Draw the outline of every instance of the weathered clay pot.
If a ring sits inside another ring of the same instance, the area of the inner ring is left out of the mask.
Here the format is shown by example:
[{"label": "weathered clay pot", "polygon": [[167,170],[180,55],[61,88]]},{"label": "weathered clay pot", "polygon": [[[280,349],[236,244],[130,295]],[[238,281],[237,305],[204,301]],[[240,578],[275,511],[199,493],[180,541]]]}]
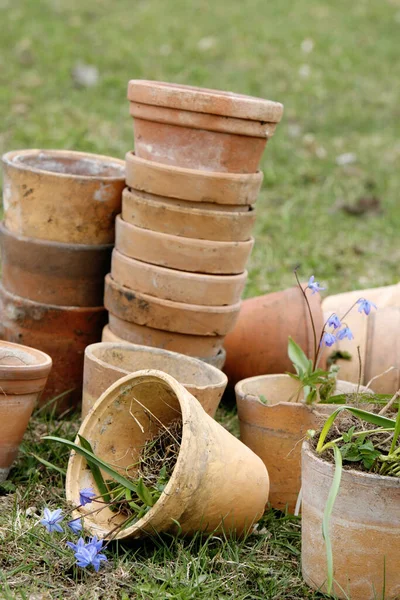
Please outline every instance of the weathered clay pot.
[{"label": "weathered clay pot", "polygon": [[114,239],[114,221],[121,208],[121,196],[125,183],[125,170],[123,161],[106,156],[63,150],[23,150],[6,153],[2,158],[4,178],[3,191],[4,221],[7,228],[14,233],[28,237],[43,239],[67,243],[90,244],[105,244],[112,243]]},{"label": "weathered clay pot", "polygon": [[227,380],[226,376],[218,369],[197,359],[160,349],[126,343],[99,343],[86,347],[85,354],[82,405],[82,417],[84,418],[100,396],[111,384],[130,373],[147,368],[157,369],[167,373],[179,381],[191,394],[197,398],[207,414],[214,415],[226,386]]},{"label": "weathered clay pot", "polygon": [[123,193],[122,208],[122,216],[123,220],[136,226],[167,234],[198,239],[230,242],[250,240],[256,216],[255,208],[246,206],[239,206],[215,205],[203,203],[199,209],[194,203],[157,196],[126,188]]},{"label": "weathered clay pot", "polygon": [[[284,374],[251,377],[236,384],[235,388],[240,428],[240,439],[256,453],[266,464],[271,479],[270,502],[273,508],[286,509],[293,514],[301,485],[301,443],[310,429],[317,430],[337,406],[317,403],[311,407],[300,402],[303,396],[299,383]],[[336,393],[350,393],[356,391],[357,385],[342,381],[337,381]],[[261,395],[266,399],[267,405],[260,401]]]},{"label": "weathered clay pot", "polygon": [[226,172],[251,173],[256,171],[267,141],[273,134],[283,112],[283,106],[278,103],[253,97],[222,91],[154,81],[132,80],[128,86],[128,98],[130,102],[130,113],[134,119],[135,148],[138,156],[161,163],[202,170],[217,170]]},{"label": "weathered clay pot", "polygon": [[263,175],[261,171],[251,174],[241,174],[180,168],[146,160],[137,156],[132,152],[127,152],[126,157],[126,183],[128,187],[146,192],[151,194],[200,203],[215,203],[225,205],[251,205],[255,203],[262,183]]},{"label": "weathered clay pot", "polygon": [[[268,497],[269,484],[267,470],[259,458],[204,411],[198,401],[179,383],[171,376],[157,370],[144,370],[127,376],[113,384],[99,399],[82,424],[79,433],[90,442],[95,453],[104,460],[120,466],[126,476],[126,468],[139,460],[142,445],[157,432],[161,423],[166,427],[181,414],[183,425],[181,446],[174,471],[161,497],[142,519],[118,533],[116,538],[141,537],[163,531],[174,533],[191,534],[199,530],[212,533],[234,530],[239,534],[250,530],[252,524],[262,516]],[[78,454],[72,453],[68,466],[66,482],[67,501],[79,506],[79,489],[96,486],[85,460]],[[104,537],[119,523],[124,520],[124,516],[113,513],[106,507],[98,513],[90,514],[96,506],[96,502],[80,508],[74,513],[85,516],[85,526],[91,533]],[[149,413],[155,416],[149,419]]]},{"label": "weathered clay pot", "polygon": [[[288,356],[288,339],[290,335],[310,358],[314,350],[312,327],[305,301],[298,287],[294,287],[285,290],[249,299],[243,301],[238,319],[234,328],[227,336],[224,343],[227,353],[227,361],[224,369],[228,376],[230,385],[234,385],[238,381],[252,376],[293,371],[293,366]],[[308,295],[317,332],[321,333],[324,322],[319,294]],[[324,367],[324,361],[320,361],[320,366]]]},{"label": "weathered clay pot", "polygon": [[365,298],[375,303],[379,307],[377,311],[373,308],[368,316],[358,312],[358,306],[354,307],[345,319],[347,326],[352,330],[354,340],[343,340],[326,350],[326,356],[337,350],[345,351],[351,353],[351,360],[339,360],[340,376],[349,381],[357,382],[359,377],[359,361],[357,347],[360,347],[362,370],[362,381],[365,385],[373,378],[384,373],[391,367],[395,368],[374,380],[372,386],[376,393],[393,394],[400,388],[400,356],[398,348],[398,339],[400,332],[400,284],[378,288],[354,291],[328,297],[323,301],[322,306],[326,320],[333,313],[343,316],[358,299]]},{"label": "weathered clay pot", "polygon": [[106,329],[107,336],[111,333],[119,338],[118,340],[110,339],[104,339],[104,332],[102,341],[118,341],[120,339],[141,345],[156,347],[204,359],[207,358],[216,357],[221,350],[224,340],[224,336],[211,336],[187,335],[153,328],[128,322],[121,319],[109,312],[109,329]]},{"label": "weathered clay pot", "polygon": [[0,341],[0,387],[1,391],[0,398],[0,482],[4,481],[7,477],[12,464],[17,455],[19,446],[21,442],[37,400],[45,386],[52,364],[51,358],[43,352],[21,345]]},{"label": "weathered clay pot", "polygon": [[223,336],[232,329],[240,309],[240,302],[226,306],[209,306],[190,304],[165,300],[134,291],[118,284],[108,274],[105,281],[105,289],[104,304],[108,311],[125,321],[158,329],[200,336]]},{"label": "weathered clay pot", "polygon": [[[377,599],[396,600],[400,597],[399,561],[400,549],[400,478],[383,476],[345,469],[342,473],[342,478],[330,521],[330,536],[332,544],[334,575],[333,592],[336,598],[356,600],[373,600]],[[322,534],[322,519],[334,472],[334,464],[324,460],[313,452],[308,443],[304,443],[302,457],[302,570],[304,579],[309,586],[322,592],[326,591],[327,567],[325,543]]]},{"label": "weathered clay pot", "polygon": [[84,354],[84,350],[87,345],[100,341],[102,329],[107,319],[107,314],[103,307],[86,307],[82,308],[48,305],[37,303],[12,294],[0,284],[0,337],[11,342],[21,343],[35,347],[50,355],[53,360],[53,368],[46,387],[40,399],[41,405],[69,390],[73,390],[58,400],[56,404],[58,412],[78,404],[81,398]]},{"label": "weathered clay pot", "polygon": [[254,242],[253,238],[244,242],[223,242],[181,237],[137,227],[124,221],[118,216],[116,220],[116,247],[122,254],[146,262],[174,269],[199,273],[218,274],[225,275],[244,273]]},{"label": "weathered clay pot", "polygon": [[192,304],[215,306],[220,306],[232,304],[239,302],[247,280],[247,271],[237,275],[210,275],[198,273],[191,273],[162,267],[133,259],[122,254],[116,248],[113,252],[111,275],[116,282],[130,289],[159,298]]},{"label": "weathered clay pot", "polygon": [[111,260],[112,245],[82,245],[62,243],[23,237],[9,231],[4,225],[0,223],[0,237],[2,272],[2,278],[3,284],[8,291],[24,298],[47,304],[69,306],[97,306],[103,304],[104,278],[109,271]]}]

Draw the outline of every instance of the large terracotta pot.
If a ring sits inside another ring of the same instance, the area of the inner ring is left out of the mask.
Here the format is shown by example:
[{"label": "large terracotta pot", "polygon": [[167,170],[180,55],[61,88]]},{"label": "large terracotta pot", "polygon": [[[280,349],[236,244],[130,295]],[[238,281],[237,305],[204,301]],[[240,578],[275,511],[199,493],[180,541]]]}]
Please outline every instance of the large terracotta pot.
[{"label": "large terracotta pot", "polygon": [[[100,341],[102,329],[107,319],[107,314],[103,307],[88,307],[80,308],[40,304],[17,296],[7,291],[0,284],[0,337],[8,341],[33,346],[50,355],[53,361],[53,368],[46,387],[40,399],[40,406],[71,389],[71,391],[58,400],[56,404],[58,412],[81,403],[81,395],[83,371],[84,351],[87,345]],[[53,409],[53,404],[49,407]]]},{"label": "large terracotta pot", "polygon": [[3,191],[4,223],[11,232],[24,236],[67,243],[90,244],[105,244],[112,243],[114,239],[114,221],[121,208],[121,196],[125,183],[125,166],[123,161],[105,156],[65,150],[23,150],[6,153],[2,158],[4,178]]},{"label": "large terracotta pot", "polygon": [[0,341],[0,386],[1,390],[0,399],[0,482],[4,481],[7,477],[12,464],[17,455],[18,450],[37,400],[45,386],[52,364],[51,358],[39,350],[21,345]]},{"label": "large terracotta pot", "polygon": [[182,303],[165,300],[131,290],[115,282],[108,274],[105,281],[105,289],[104,304],[108,311],[123,320],[141,325],[145,325],[152,328],[187,334],[203,336],[223,336],[232,329],[240,309],[240,302],[227,306],[208,306]]},{"label": "large terracotta pot", "polygon": [[126,157],[126,183],[128,187],[159,196],[201,203],[214,203],[231,206],[236,205],[247,206],[255,203],[262,183],[263,175],[261,171],[251,174],[226,173],[214,171],[200,171],[196,169],[180,168],[146,160],[137,156],[132,152],[127,152]]},{"label": "large terracotta pot", "polygon": [[233,206],[202,203],[200,207],[193,203],[150,194],[127,188],[123,191],[122,210],[122,216],[123,220],[138,227],[172,235],[205,240],[232,242],[246,241],[250,239],[256,216],[255,208],[247,206]]},{"label": "large terracotta pot", "polygon": [[[288,512],[293,513],[295,508],[301,485],[301,442],[306,436],[308,430],[317,430],[337,406],[317,403],[309,407],[302,402],[303,396],[298,382],[284,374],[253,377],[240,381],[235,388],[240,428],[240,439],[262,459],[267,467],[271,482],[270,499],[271,506],[281,510],[287,508]],[[342,381],[337,381],[336,393],[351,393],[356,391],[357,385]],[[267,405],[260,401],[260,397],[265,397]]]},{"label": "large terracotta pot", "polygon": [[[399,559],[400,551],[400,478],[383,476],[345,469],[342,473],[342,478],[330,521],[330,536],[332,544],[334,575],[333,592],[336,598],[356,600],[398,600],[400,596]],[[334,464],[327,462],[313,452],[308,443],[304,443],[302,457],[302,570],[304,579],[308,585],[323,592],[326,590],[327,568],[325,543],[322,534],[322,520],[334,472]]]},{"label": "large terracotta pot", "polygon": [[155,369],[168,373],[180,382],[197,399],[208,414],[214,416],[227,383],[227,378],[220,370],[197,359],[160,349],[126,343],[99,343],[88,346],[85,351],[84,376],[82,403],[82,417],[84,418],[104,391],[114,382],[130,373],[148,368]]},{"label": "large terracotta pot", "polygon": [[130,102],[130,113],[134,119],[135,148],[138,156],[161,163],[202,170],[217,170],[226,172],[251,173],[256,171],[267,141],[274,133],[276,125],[282,117],[283,106],[279,103],[234,93],[163,82],[140,80],[130,80],[128,87],[128,98]]},{"label": "large terracotta pot", "polygon": [[12,293],[31,300],[46,304],[69,306],[99,306],[103,304],[104,278],[109,271],[111,260],[112,245],[90,245],[68,244],[24,237],[10,232],[4,225],[0,223],[0,236],[2,275],[3,286]]},{"label": "large terracotta pot", "polygon": [[141,228],[124,221],[118,216],[116,220],[116,247],[122,254],[145,262],[179,270],[200,273],[227,275],[243,273],[252,250],[254,243],[254,238],[244,242],[222,242],[181,237]]},{"label": "large terracotta pot", "polygon": [[[142,519],[117,534],[116,538],[141,537],[159,532],[191,534],[199,530],[206,532],[235,531],[239,534],[249,531],[254,523],[262,516],[268,497],[269,484],[267,470],[259,458],[206,413],[197,400],[171,376],[157,370],[144,370],[127,376],[113,384],[99,399],[82,424],[79,433],[90,442],[95,453],[102,459],[120,467],[122,473],[139,459],[142,445],[158,431],[161,423],[166,427],[182,415],[182,442],[174,471],[161,497]],[[78,454],[72,452],[68,466],[66,482],[67,501],[79,506],[79,489],[96,486],[85,460]],[[88,514],[99,504],[95,502],[74,512],[85,516],[85,526],[93,535],[106,536],[124,517],[111,512],[107,507],[95,514]]]},{"label": "large terracotta pot", "polygon": [[[227,358],[225,368],[231,386],[239,380],[258,375],[294,371],[293,366],[288,356],[288,339],[290,335],[310,358],[314,350],[311,322],[304,299],[298,287],[294,287],[285,290],[249,299],[243,301],[235,327],[227,336],[224,343],[227,353]],[[319,294],[309,296],[317,333],[321,333],[324,322]],[[320,361],[320,366],[324,366],[324,361]]]},{"label": "large terracotta pot", "polygon": [[232,304],[239,302],[247,280],[247,272],[235,275],[212,275],[200,273],[193,273],[162,267],[137,260],[126,256],[115,249],[113,252],[111,274],[114,281],[132,290],[159,298],[173,301],[199,305],[220,306]]},{"label": "large terracotta pot", "polygon": [[[159,330],[155,330],[142,326],[137,326],[128,323],[127,325],[136,327],[137,331],[133,330],[133,338],[137,337],[140,341],[140,344],[152,347],[158,347],[162,348],[163,345],[172,345],[176,344],[179,347],[183,347],[186,351],[185,342],[185,338],[189,337],[191,341],[191,346],[193,352],[197,351],[196,340],[209,340],[215,338],[196,336],[186,336],[183,334],[174,334],[170,332],[164,332]],[[211,349],[216,353],[209,356],[193,356],[194,357],[219,369],[223,368],[226,358],[226,352],[222,346],[219,350]],[[103,330],[102,337],[102,342],[124,343],[128,343],[126,339],[117,335],[111,331],[110,326],[106,325]],[[186,352],[176,351],[177,353],[184,354],[188,356],[192,356],[190,352]],[[110,319],[113,318],[123,324],[123,322],[109,314]],[[177,337],[184,338],[183,343],[179,338],[176,342]],[[144,344],[143,340],[151,343]],[[160,345],[157,345],[158,340]]]},{"label": "large terracotta pot", "polygon": [[[351,340],[344,339],[325,351],[327,356],[332,352],[339,350],[349,352],[352,360],[339,360],[340,376],[349,381],[357,382],[359,377],[359,361],[357,347],[360,347],[362,370],[362,382],[366,384],[375,377],[372,386],[376,393],[393,394],[400,388],[400,354],[398,348],[398,340],[400,333],[400,284],[371,289],[353,291],[328,297],[323,301],[322,306],[326,320],[333,313],[337,313],[339,317],[345,314],[358,299],[365,298],[375,303],[379,307],[377,311],[373,308],[368,316],[358,312],[358,306],[354,307],[344,320],[352,332],[355,339]],[[384,373],[391,367],[395,367],[387,373]]]}]

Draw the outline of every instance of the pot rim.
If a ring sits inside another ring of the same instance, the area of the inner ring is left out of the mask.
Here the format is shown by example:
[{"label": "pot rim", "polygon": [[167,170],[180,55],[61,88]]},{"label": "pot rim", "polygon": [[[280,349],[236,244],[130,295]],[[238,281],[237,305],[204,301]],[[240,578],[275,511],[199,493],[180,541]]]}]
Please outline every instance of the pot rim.
[{"label": "pot rim", "polygon": [[59,313],[62,311],[68,312],[73,314],[98,313],[105,312],[104,306],[86,307],[82,307],[58,305],[46,304],[31,300],[17,295],[5,289],[5,288],[0,280],[0,295],[4,298],[3,302],[6,303],[8,302],[19,303],[30,306],[32,308],[37,307],[41,308],[43,307],[47,310],[51,310]]},{"label": "pot rim", "polygon": [[150,355],[156,355],[163,356],[166,354],[175,360],[179,360],[199,369],[203,369],[213,374],[215,381],[208,383],[210,384],[200,385],[194,382],[179,382],[184,386],[189,385],[199,390],[204,390],[208,388],[218,388],[227,384],[228,380],[227,376],[219,369],[210,364],[203,361],[199,358],[193,357],[172,351],[128,342],[99,342],[87,346],[85,350],[85,356],[94,361],[102,365],[109,366],[128,375],[130,372],[115,366],[98,357],[95,353],[97,349],[111,350],[113,349],[120,350],[131,351],[134,356],[135,351],[148,353]]},{"label": "pot rim", "polygon": [[50,371],[52,366],[52,359],[49,355],[42,351],[32,347],[16,343],[0,340],[0,353],[3,348],[10,348],[10,350],[19,350],[28,354],[41,361],[35,364],[7,365],[0,364],[0,388],[1,386],[1,381],[10,380],[32,380],[46,378]]},{"label": "pot rim", "polygon": [[127,96],[130,101],[157,106],[204,113],[243,119],[277,123],[282,119],[283,107],[281,103],[252,96],[226,91],[152,80],[133,80],[128,81],[128,89]]},{"label": "pot rim", "polygon": [[[2,155],[2,162],[10,167],[23,171],[27,171],[48,177],[52,176],[63,179],[71,179],[83,181],[92,181],[103,180],[107,182],[114,182],[125,181],[125,161],[120,159],[98,154],[77,151],[65,150],[43,149],[26,149],[22,150],[16,150],[8,152]],[[34,157],[43,153],[56,159],[61,156],[78,159],[80,158],[92,161],[92,162],[107,163],[112,166],[122,167],[120,176],[90,175],[84,175],[69,173],[62,173],[39,168],[24,163],[23,160],[19,161],[19,157]]]}]

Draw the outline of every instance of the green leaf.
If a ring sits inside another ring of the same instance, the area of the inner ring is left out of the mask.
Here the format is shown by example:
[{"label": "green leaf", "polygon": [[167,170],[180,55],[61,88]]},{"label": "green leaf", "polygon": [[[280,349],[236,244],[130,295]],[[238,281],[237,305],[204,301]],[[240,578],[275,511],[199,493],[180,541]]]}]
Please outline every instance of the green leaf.
[{"label": "green leaf", "polygon": [[142,478],[139,478],[137,485],[136,493],[143,503],[150,507],[154,505],[154,500],[152,495],[149,489],[145,485]]},{"label": "green leaf", "polygon": [[41,463],[47,467],[55,470],[65,476],[66,474],[66,470],[59,467],[55,465],[44,459],[32,452],[30,452],[26,454],[28,454],[33,457]]},{"label": "green leaf", "polygon": [[327,563],[327,593],[331,594],[334,570],[333,565],[333,558],[332,547],[329,528],[330,526],[330,521],[334,505],[339,491],[342,474],[342,456],[337,446],[333,445],[335,465],[335,469],[331,486],[325,507],[322,524],[322,534],[325,542]]},{"label": "green leaf", "polygon": [[300,347],[291,337],[289,337],[288,346],[288,353],[289,357],[293,364],[299,376],[302,377],[303,375],[311,373],[312,369],[312,361],[309,360],[302,349]]},{"label": "green leaf", "polygon": [[[95,481],[97,487],[99,491],[105,502],[110,503],[112,499],[109,493],[108,489],[101,472],[98,466],[94,462],[87,460],[88,465]],[[89,441],[82,436],[78,434],[81,446],[85,449],[94,454],[92,447]]]},{"label": "green leaf", "polygon": [[391,454],[395,451],[398,439],[399,439],[400,433],[400,409],[398,409],[395,428],[393,438],[390,449],[389,454]]},{"label": "green leaf", "polygon": [[136,493],[136,485],[122,475],[108,464],[97,457],[91,452],[69,440],[64,439],[52,436],[44,436],[42,439],[58,442],[67,446],[85,458],[86,461],[95,463],[98,467],[110,475],[114,479],[124,487]]}]

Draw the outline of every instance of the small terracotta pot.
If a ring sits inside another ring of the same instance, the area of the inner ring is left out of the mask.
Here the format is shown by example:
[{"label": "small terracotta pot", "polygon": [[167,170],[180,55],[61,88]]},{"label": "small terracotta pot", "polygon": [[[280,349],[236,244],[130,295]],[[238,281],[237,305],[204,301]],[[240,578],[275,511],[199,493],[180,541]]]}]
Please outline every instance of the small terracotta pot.
[{"label": "small terracotta pot", "polygon": [[231,242],[246,241],[250,239],[257,212],[251,207],[227,207],[223,210],[218,209],[224,205],[208,205],[202,204],[200,209],[192,202],[187,202],[180,200],[175,200],[149,194],[126,188],[123,193],[122,208],[122,216],[123,220],[138,227],[172,235],[207,240]]},{"label": "small terracotta pot", "polygon": [[[308,356],[312,356],[314,349],[312,328],[310,319],[304,299],[298,287],[294,287],[285,290],[249,299],[243,301],[238,319],[234,328],[226,337],[225,346],[227,353],[227,361],[224,369],[228,376],[230,385],[234,385],[238,381],[252,376],[293,371],[293,366],[288,356],[288,337],[292,337]],[[321,333],[324,322],[319,293],[308,296],[310,302],[317,333]],[[323,359],[319,366],[324,367]]]},{"label": "small terracotta pot", "polygon": [[[383,476],[345,469],[342,473],[341,483],[330,520],[330,536],[332,544],[334,575],[333,593],[336,598],[358,600],[374,600],[379,597],[388,600],[397,600],[400,596],[399,559],[400,551],[400,478]],[[334,473],[334,464],[326,461],[312,451],[308,443],[304,443],[302,454],[302,565],[303,577],[309,586],[322,592],[326,591],[327,567],[325,543],[322,534],[322,525],[323,515]]]},{"label": "small terracotta pot", "polygon": [[283,106],[279,103],[234,93],[189,86],[154,81],[132,80],[128,86],[128,98],[130,102],[130,113],[134,120],[135,148],[138,156],[166,164],[201,170],[216,170],[228,172],[251,173],[255,172],[268,139],[273,135],[276,125],[282,117]]},{"label": "small terracotta pot", "polygon": [[105,281],[105,289],[104,304],[108,311],[125,321],[158,329],[200,336],[223,336],[232,329],[240,309],[240,302],[229,306],[206,306],[176,302],[165,300],[137,292],[118,284],[108,275]]},{"label": "small terracotta pot", "polygon": [[[87,345],[100,341],[102,329],[107,319],[107,314],[103,307],[86,307],[82,308],[47,305],[34,302],[12,294],[0,284],[0,337],[10,342],[23,343],[37,348],[50,355],[53,360],[53,368],[46,387],[40,399],[40,405],[44,404],[67,391],[72,390],[69,394],[65,395],[56,402],[58,412],[79,404],[81,399],[84,354],[84,350]],[[54,403],[49,408],[53,409]]]},{"label": "small terracotta pot", "polygon": [[160,349],[125,343],[99,343],[87,347],[85,351],[84,376],[82,403],[82,417],[84,418],[104,391],[114,382],[130,373],[147,368],[157,369],[167,373],[179,381],[200,403],[206,412],[213,417],[215,413],[227,383],[227,378],[220,370],[197,359]]},{"label": "small terracotta pot", "polygon": [[2,266],[2,281],[6,289],[12,293],[31,300],[46,304],[69,306],[96,306],[103,304],[104,278],[109,271],[111,260],[112,245],[87,245],[67,244],[23,237],[9,231],[0,223],[0,239]]},{"label": "small terracotta pot", "polygon": [[[96,455],[105,461],[120,466],[122,472],[139,460],[142,445],[157,432],[161,423],[166,427],[181,414],[183,426],[181,446],[174,471],[161,497],[141,520],[117,533],[116,539],[141,537],[159,532],[191,534],[198,530],[206,532],[235,531],[239,534],[249,531],[254,523],[262,516],[268,497],[269,484],[267,470],[259,458],[204,411],[198,401],[179,383],[171,376],[157,370],[144,370],[127,376],[113,384],[99,399],[82,424],[79,433],[90,442]],[[79,505],[79,489],[96,486],[85,460],[78,454],[72,453],[68,466],[66,482],[66,497],[73,505]],[[93,534],[105,537],[125,517],[113,513],[107,508],[95,514],[87,514],[97,507],[95,502],[88,506],[79,508],[74,514],[85,516],[85,527]],[[149,413],[156,417],[149,419]]]},{"label": "small terracotta pot", "polygon": [[105,244],[112,243],[114,239],[114,221],[121,208],[121,196],[125,183],[125,170],[123,161],[106,156],[63,150],[23,150],[6,153],[2,158],[4,178],[3,191],[4,221],[7,228],[14,233],[24,236],[67,243],[90,244]]},{"label": "small terracotta pot", "polygon": [[126,222],[118,216],[116,220],[116,247],[122,254],[145,262],[179,270],[199,273],[227,275],[243,273],[250,255],[254,242],[253,238],[245,242],[221,242],[181,237],[140,228]]},{"label": "small terracotta pot", "polygon": [[109,313],[109,326],[105,330],[106,337],[111,334],[119,339],[104,339],[104,331],[102,341],[127,341],[141,345],[156,347],[203,359],[215,357],[220,353],[224,340],[224,336],[208,336],[188,335],[156,329],[124,321],[111,313]]},{"label": "small terracotta pot", "polygon": [[137,156],[132,152],[127,152],[126,157],[126,183],[128,187],[155,195],[201,203],[215,203],[225,205],[251,205],[255,203],[262,183],[263,175],[261,171],[251,174],[226,173],[215,171],[200,171],[196,169],[190,169],[180,168],[146,160]]},{"label": "small terracotta pot", "polygon": [[0,386],[1,390],[0,401],[0,482],[4,481],[7,477],[12,464],[17,455],[18,450],[37,400],[45,386],[52,364],[51,358],[46,354],[35,349],[20,345],[0,341]]},{"label": "small terracotta pot", "polygon": [[174,270],[140,261],[127,257],[115,249],[113,253],[111,275],[114,281],[132,290],[150,295],[158,298],[198,305],[220,306],[232,304],[239,302],[247,280],[247,271],[237,275],[211,275]]},{"label": "small terracotta pot", "polygon": [[[301,402],[302,398],[298,398],[300,384],[285,374],[252,377],[241,381],[235,387],[240,429],[240,439],[256,453],[264,462],[270,475],[271,487],[269,500],[273,508],[286,509],[293,514],[301,485],[301,443],[310,429],[319,430],[328,415],[335,410],[338,406],[319,403],[309,407]],[[337,381],[336,393],[347,393],[356,392],[357,385],[342,381]],[[268,405],[260,401],[261,396],[265,397]]]}]

